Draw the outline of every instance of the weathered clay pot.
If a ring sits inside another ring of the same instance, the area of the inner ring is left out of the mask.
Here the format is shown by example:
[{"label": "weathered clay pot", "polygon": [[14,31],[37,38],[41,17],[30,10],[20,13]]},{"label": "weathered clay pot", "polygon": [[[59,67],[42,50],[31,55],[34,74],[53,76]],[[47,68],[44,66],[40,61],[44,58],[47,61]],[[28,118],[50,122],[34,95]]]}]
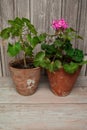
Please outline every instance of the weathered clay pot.
[{"label": "weathered clay pot", "polygon": [[26,96],[31,95],[34,93],[35,93],[35,92],[37,89],[40,77],[40,69],[41,71],[40,67],[29,69],[18,69],[11,66],[11,62],[9,65],[9,67],[11,74],[13,80],[16,86],[16,90],[17,90],[19,94]]},{"label": "weathered clay pot", "polygon": [[60,69],[60,70],[53,72],[51,72],[47,71],[48,76],[50,83],[51,89],[54,94],[60,96],[66,96],[70,93],[72,89],[74,84],[75,84],[77,78],[80,72],[81,68],[80,68],[73,74],[69,74],[65,72],[63,68]]}]

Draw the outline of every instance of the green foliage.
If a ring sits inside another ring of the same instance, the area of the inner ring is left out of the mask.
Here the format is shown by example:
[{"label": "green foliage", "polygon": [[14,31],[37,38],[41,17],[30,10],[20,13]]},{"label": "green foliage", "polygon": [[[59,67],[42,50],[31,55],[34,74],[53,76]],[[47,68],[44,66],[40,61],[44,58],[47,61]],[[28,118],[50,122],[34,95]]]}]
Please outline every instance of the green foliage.
[{"label": "green foliage", "polygon": [[39,35],[39,39],[41,43],[42,42],[46,40],[46,35],[47,37],[46,33],[43,33]]},{"label": "green foliage", "polygon": [[35,37],[31,38],[30,42],[32,47],[34,48],[38,43],[40,43],[39,39],[36,35]]},{"label": "green foliage", "polygon": [[[27,57],[27,55],[32,56],[33,56],[33,50],[36,46],[36,45],[40,43],[39,37],[35,34],[37,34],[37,32],[34,26],[34,25],[31,24],[30,20],[26,18],[22,18],[22,19],[18,17],[17,17],[13,20],[8,20],[8,22],[10,26],[4,29],[0,32],[0,36],[4,39],[13,38],[15,39],[16,37],[18,40],[18,42],[14,42],[13,46],[12,44],[8,44],[8,48],[7,52],[8,52],[10,56],[15,56],[19,53],[21,52],[19,51],[24,51],[24,53]],[[26,37],[27,35],[27,39]]]},{"label": "green foliage", "polygon": [[61,68],[62,66],[61,62],[59,60],[55,60],[57,61],[51,62],[48,66],[48,68],[50,72],[53,72]]},{"label": "green foliage", "polygon": [[41,66],[42,67],[43,62],[44,64],[45,53],[41,51],[42,52],[39,52],[36,56],[34,60],[34,64],[37,68],[37,66]]},{"label": "green foliage", "polygon": [[[8,20],[9,25],[10,26],[4,29],[0,32],[0,37],[1,35],[2,39],[8,39],[8,43],[9,41],[9,39],[14,38],[14,42],[13,44],[11,43],[8,44],[8,48],[7,51],[10,57],[11,56],[13,57],[17,55],[22,51],[24,55],[24,63],[26,68],[26,56],[28,56],[32,58],[34,57],[33,51],[38,44],[44,39],[45,35],[42,35],[42,34],[38,36],[37,37],[37,32],[34,26],[34,25],[31,24],[30,20],[26,18],[21,18],[17,17],[13,20]],[[16,41],[18,42],[15,42]]]},{"label": "green foliage", "polygon": [[21,46],[19,42],[17,42],[14,44],[9,43],[8,46],[8,50],[7,51],[9,55],[13,57],[18,54],[21,50]]},{"label": "green foliage", "polygon": [[4,29],[3,29],[0,34],[0,36],[4,39],[8,39],[10,36],[11,28],[9,27]]},{"label": "green foliage", "polygon": [[48,71],[53,72],[61,68],[62,66],[66,72],[70,74],[72,74],[76,72],[79,67],[80,66],[84,64],[87,64],[87,61],[83,61],[84,55],[82,50],[78,49],[72,47],[71,41],[74,39],[78,38],[82,40],[82,37],[78,35],[77,34],[75,30],[71,28],[68,28],[64,30],[59,30],[58,32],[56,31],[55,35],[51,35],[47,34],[48,35],[44,36],[43,40],[41,42],[41,47],[42,51],[37,54],[35,58],[35,63],[34,61],[35,66],[40,66],[44,68],[50,70]]},{"label": "green foliage", "polygon": [[41,46],[42,50],[44,50],[46,54],[46,56],[50,57],[50,58],[55,55],[57,50],[56,49],[54,44],[51,45],[43,43]]},{"label": "green foliage", "polygon": [[38,66],[48,69],[50,69],[48,70],[52,72],[55,71],[60,68],[62,67],[62,65],[60,61],[58,60],[54,61],[56,62],[52,62],[47,58],[44,57],[46,56],[44,52],[41,52],[37,53],[37,54],[34,60],[34,65],[37,67]]},{"label": "green foliage", "polygon": [[82,50],[76,49],[70,48],[72,49],[68,49],[66,52],[67,56],[69,56],[73,61],[78,62],[82,62],[84,57],[83,52]]},{"label": "green foliage", "polygon": [[64,69],[67,73],[72,74],[79,68],[79,65],[76,63],[72,62],[68,64],[65,64],[63,65]]},{"label": "green foliage", "polygon": [[24,24],[26,24],[26,25],[30,31],[32,33],[36,35],[37,33],[37,32],[33,24],[30,23],[30,20],[26,19],[27,18],[22,18],[22,22],[23,20]]}]

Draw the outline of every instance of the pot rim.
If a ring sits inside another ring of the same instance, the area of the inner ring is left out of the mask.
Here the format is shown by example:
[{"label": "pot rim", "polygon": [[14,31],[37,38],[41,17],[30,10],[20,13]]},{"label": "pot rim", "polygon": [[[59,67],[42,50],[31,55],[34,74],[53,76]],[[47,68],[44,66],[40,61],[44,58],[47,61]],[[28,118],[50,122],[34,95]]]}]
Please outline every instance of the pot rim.
[{"label": "pot rim", "polygon": [[[28,68],[24,68],[26,69],[22,68],[17,68],[10,65],[16,61],[18,60],[11,60],[8,65],[9,65],[10,68],[17,70],[30,70],[41,69],[41,67]],[[22,60],[21,58],[20,60]]]}]

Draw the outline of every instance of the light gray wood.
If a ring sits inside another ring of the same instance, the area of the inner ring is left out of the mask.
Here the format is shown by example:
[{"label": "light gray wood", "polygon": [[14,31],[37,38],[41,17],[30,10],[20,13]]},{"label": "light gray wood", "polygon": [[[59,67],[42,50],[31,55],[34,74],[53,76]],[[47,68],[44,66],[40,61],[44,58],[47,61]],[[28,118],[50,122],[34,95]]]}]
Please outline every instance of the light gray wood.
[{"label": "light gray wood", "polygon": [[57,19],[61,17],[61,0],[43,0],[45,1],[41,0],[31,0],[31,20],[34,25],[35,23],[35,25],[39,32],[43,32],[47,31],[48,32],[50,30],[52,21],[53,19]]},{"label": "light gray wood", "polygon": [[[69,24],[71,26],[78,31],[79,34],[82,35],[84,40],[78,41],[79,40],[73,41],[73,46],[76,47],[77,47],[83,50],[86,55],[87,53],[87,0],[0,0],[0,30],[5,27],[7,26],[7,21],[8,19],[12,19],[17,16],[22,17],[30,18],[32,23],[34,24],[37,29],[39,33],[47,31],[45,32],[48,32],[53,33],[53,29],[51,27],[52,20],[55,19],[65,18],[66,20]],[[3,76],[9,76],[8,63],[12,58],[7,57],[7,45],[3,46],[2,44],[0,45],[1,49],[1,61],[2,67],[1,64],[0,72],[2,72],[0,75]],[[87,68],[85,64],[84,70],[82,74],[83,75],[87,74]],[[40,50],[40,46],[38,46],[35,51],[36,52]],[[19,57],[20,57],[23,55],[21,54]]]},{"label": "light gray wood", "polygon": [[69,26],[73,27],[75,30],[76,28],[77,15],[78,11],[78,0],[63,0],[62,14],[62,18],[63,16],[67,21],[69,24]]},{"label": "light gray wood", "polygon": [[19,103],[21,104],[0,104],[0,130],[87,130],[87,104],[35,104],[33,105],[29,104],[25,104]]},{"label": "light gray wood", "polygon": [[15,17],[20,16],[18,17],[23,17],[30,18],[30,0],[14,0],[14,9]]},{"label": "light gray wood", "polygon": [[71,130],[86,130],[87,128],[87,77],[85,76],[83,77],[79,77],[79,78],[72,92],[69,96],[64,97],[60,97],[56,96],[50,91],[47,79],[41,78],[43,79],[40,84],[39,87],[38,91],[33,95],[31,96],[22,96],[17,93],[14,88],[14,86],[10,78],[5,78],[7,77],[1,78],[0,79],[0,130],[46,130],[66,130],[64,129]]},{"label": "light gray wood", "polygon": [[[57,19],[61,17],[61,0],[31,0],[31,21],[35,26],[39,33],[46,32],[54,33],[53,32],[53,30],[51,26],[52,22],[53,19]],[[35,52],[39,51],[40,49],[40,45],[36,48]]]},{"label": "light gray wood", "polygon": [[[87,66],[85,63],[82,67],[80,74],[80,76],[86,76],[86,72]],[[85,55],[84,60],[87,60],[87,55]]]},{"label": "light gray wood", "polygon": [[[1,0],[1,10],[0,15],[1,13],[2,28],[7,27],[8,23],[7,25],[7,21],[10,19],[13,19],[13,0]],[[5,76],[9,74],[8,65],[8,61],[9,63],[10,59],[7,55],[7,44],[6,46],[7,42],[3,47],[3,43],[1,46],[1,52],[2,58],[2,62],[3,76]],[[4,41],[1,42],[4,43]]]},{"label": "light gray wood", "polygon": [[77,43],[77,47],[83,50],[84,52],[85,53],[86,53],[86,49],[87,45],[84,40],[85,40],[84,38],[85,38],[87,37],[84,37],[84,36],[86,32],[85,33],[86,29],[86,25],[87,27],[86,20],[87,6],[87,0],[83,0],[79,1],[79,11],[78,15],[77,28],[79,35],[81,35],[83,38],[84,39],[83,40],[79,40]]},{"label": "light gray wood", "polygon": [[[69,26],[70,27],[74,28],[76,30],[77,29],[76,24],[77,26],[78,11],[78,2],[80,1],[76,0],[63,0],[62,7],[62,18],[66,18],[64,19],[68,22]],[[74,42],[72,42],[74,47],[75,47],[75,40],[72,41]]]},{"label": "light gray wood", "polygon": [[86,3],[86,13],[85,18],[86,16],[85,21],[85,33],[83,39],[84,37],[84,51],[87,55],[87,0]]},{"label": "light gray wood", "polygon": [[54,95],[50,90],[49,86],[50,86],[48,81],[46,77],[41,78],[42,81],[40,82],[37,92],[31,96],[27,96],[25,97],[18,94],[15,89],[15,85],[12,82],[10,78],[0,78],[0,103],[26,103],[24,104],[29,103],[33,104],[40,103],[66,103],[64,102],[69,103],[87,103],[87,76],[82,76],[78,78],[77,82],[74,87],[72,91],[69,96],[63,97],[59,97]]}]

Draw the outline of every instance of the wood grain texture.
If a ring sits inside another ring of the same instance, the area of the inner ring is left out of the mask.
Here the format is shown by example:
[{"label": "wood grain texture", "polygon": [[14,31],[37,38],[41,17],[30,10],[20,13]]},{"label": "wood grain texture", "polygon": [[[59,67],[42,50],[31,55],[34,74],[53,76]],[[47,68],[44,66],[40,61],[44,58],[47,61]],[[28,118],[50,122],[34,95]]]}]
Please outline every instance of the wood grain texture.
[{"label": "wood grain texture", "polygon": [[20,16],[18,17],[23,17],[30,18],[30,0],[14,0],[14,9],[15,17]]},{"label": "wood grain texture", "polygon": [[[2,28],[7,27],[8,23],[7,25],[7,21],[10,19],[13,19],[14,15],[13,10],[13,0],[6,0],[8,1],[4,0],[2,0],[0,1],[1,5],[1,12],[0,12],[2,24],[1,22],[2,26]],[[4,44],[1,44],[1,49],[2,63],[3,76],[9,75],[8,64],[8,63],[10,60],[10,59],[7,55],[7,47],[6,43],[7,45],[7,41],[4,46]],[[4,41],[1,42],[4,43]]]},{"label": "wood grain texture", "polygon": [[52,104],[33,104],[35,105],[27,104],[23,104],[19,103],[21,104],[0,104],[0,130],[83,130],[87,130],[87,104]]},{"label": "wood grain texture", "polygon": [[[78,11],[78,0],[63,0],[62,5],[62,17],[66,19],[65,20],[70,24],[68,25],[76,30],[77,28],[76,24],[77,25]],[[75,44],[75,40],[73,40],[73,43],[72,41],[74,48],[76,45]]]},{"label": "wood grain texture", "polygon": [[29,103],[33,104],[36,103],[34,104],[41,103],[66,103],[64,102],[69,103],[87,103],[87,76],[83,76],[79,77],[72,91],[69,96],[63,97],[59,97],[54,95],[51,91],[49,87],[50,87],[49,83],[46,77],[41,78],[41,79],[37,92],[31,96],[25,96],[25,97],[18,94],[15,89],[15,85],[13,85],[12,80],[9,78],[0,78],[0,103],[26,103],[24,104]]},{"label": "wood grain texture", "polygon": [[51,25],[53,19],[57,19],[61,17],[61,0],[43,0],[45,1],[41,0],[36,1],[38,0],[32,0],[31,3],[31,20],[35,25],[39,32],[43,32],[47,31],[47,33],[50,29]]},{"label": "wood grain texture", "polygon": [[[80,74],[80,76],[86,76],[86,74],[87,64],[84,64],[82,67]],[[85,55],[84,60],[87,60],[87,55]]]},{"label": "wood grain texture", "polygon": [[[73,41],[73,46],[82,49],[84,52],[84,54],[87,54],[87,17],[87,0],[0,0],[0,30],[5,27],[7,26],[7,20],[15,18],[16,16],[30,18],[32,23],[34,24],[37,29],[39,33],[47,31],[46,32],[54,33],[51,27],[52,20],[54,19],[65,18],[69,23],[69,25],[76,29],[79,34],[82,35],[84,40],[79,41],[77,40]],[[8,62],[12,59],[7,56],[7,48],[6,44],[5,46],[0,45],[1,47],[1,63],[2,65],[0,70],[2,71],[1,77],[2,76],[7,76],[9,75],[8,66]],[[40,46],[38,46],[35,51],[36,52],[40,50]],[[84,76],[87,72],[87,70],[85,66],[86,71],[85,69]],[[21,54],[20,57],[22,56]]]},{"label": "wood grain texture", "polygon": [[[85,29],[87,25],[86,24],[86,20],[87,6],[87,0],[80,0],[79,3],[78,16],[77,24],[77,28],[79,35],[81,35],[84,39],[84,36],[86,32],[85,33],[86,29]],[[85,53],[86,53],[86,49],[87,45],[84,40],[86,39],[77,41],[77,46],[78,48],[83,50],[84,52]]]},{"label": "wood grain texture", "polygon": [[48,81],[46,77],[41,78],[41,82],[40,82],[38,91],[33,95],[31,96],[22,96],[18,94],[15,90],[13,83],[10,77],[9,78],[5,77],[4,78],[0,78],[0,130],[50,130],[48,129],[53,130],[71,130],[86,130],[87,128],[87,77],[85,76],[81,77],[79,77],[77,82],[72,92],[69,96],[65,97],[60,97],[56,96],[50,91]]}]

